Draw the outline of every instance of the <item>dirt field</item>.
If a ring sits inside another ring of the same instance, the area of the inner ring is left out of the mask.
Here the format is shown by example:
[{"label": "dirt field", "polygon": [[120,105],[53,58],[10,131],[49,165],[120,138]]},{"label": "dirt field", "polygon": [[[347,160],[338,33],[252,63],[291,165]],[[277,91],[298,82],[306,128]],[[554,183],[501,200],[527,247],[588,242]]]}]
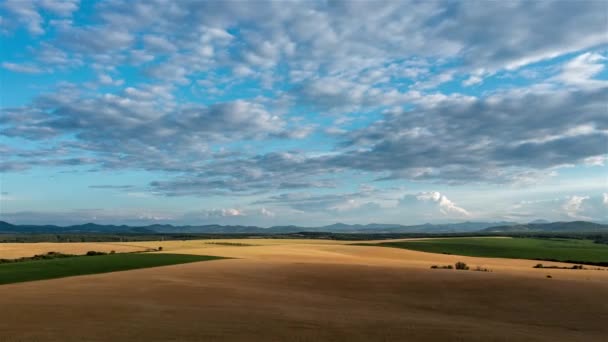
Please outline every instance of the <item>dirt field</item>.
[{"label": "dirt field", "polygon": [[[225,256],[233,259],[0,286],[0,341],[70,341],[95,340],[130,341],[141,340],[168,341],[525,341],[603,341],[608,334],[608,271],[532,269],[537,261],[462,257],[379,247],[349,246],[346,242],[302,240],[272,240],[248,239],[213,241],[246,244],[253,246],[238,246],[211,244],[207,241],[185,241],[130,243],[123,248],[143,249],[163,246],[163,252]],[[11,256],[30,256],[39,252],[60,251],[119,249],[116,244],[20,244],[23,255],[19,255],[17,246],[0,245],[0,258]],[[482,272],[428,269],[433,264],[452,264],[457,261],[489,268],[491,273]]]}]

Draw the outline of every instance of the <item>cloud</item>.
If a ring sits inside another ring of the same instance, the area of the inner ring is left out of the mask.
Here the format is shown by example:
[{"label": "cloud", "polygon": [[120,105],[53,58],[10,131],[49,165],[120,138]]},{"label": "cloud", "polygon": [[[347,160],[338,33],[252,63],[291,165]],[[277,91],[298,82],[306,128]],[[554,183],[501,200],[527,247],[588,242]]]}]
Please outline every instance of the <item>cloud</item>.
[{"label": "cloud", "polygon": [[30,74],[36,74],[41,73],[44,71],[39,68],[33,65],[24,64],[20,64],[7,62],[3,62],[2,65],[3,68],[14,72]]},{"label": "cloud", "polygon": [[96,189],[116,189],[121,190],[126,189],[130,189],[134,187],[133,185],[90,185],[89,188]]},{"label": "cloud", "polygon": [[438,192],[434,191],[435,192],[427,192],[419,193],[416,197],[417,200],[424,201],[429,201],[437,203],[440,209],[441,213],[446,214],[444,215],[454,214],[467,217],[472,215],[466,210],[462,208],[457,206],[450,200],[444,195]]},{"label": "cloud", "polygon": [[588,217],[578,216],[582,209],[583,201],[589,200],[590,196],[581,196],[573,195],[563,204],[562,208],[568,217],[578,219],[589,219]]},{"label": "cloud", "polygon": [[33,35],[40,35],[45,33],[44,27],[44,19],[40,12],[45,11],[61,17],[68,17],[79,8],[79,0],[41,0],[37,1],[31,0],[5,0],[1,7],[5,10],[10,13],[10,16],[3,16],[3,25],[18,26],[25,26],[29,33]]},{"label": "cloud", "polygon": [[340,215],[342,214],[355,215],[372,210],[377,210],[381,207],[386,208],[395,206],[397,202],[397,197],[389,193],[385,193],[374,189],[364,190],[346,193],[316,194],[308,192],[293,192],[274,195],[262,200],[258,200],[252,203],[256,205],[272,205],[278,207],[286,207],[304,213],[318,213],[322,212],[331,215]]},{"label": "cloud", "polygon": [[330,178],[309,179],[316,175],[320,177],[326,176],[331,170],[308,159],[306,154],[291,152],[283,152],[279,153],[271,153],[252,157],[248,156],[230,155],[224,159],[204,164],[194,172],[187,173],[183,176],[167,180],[152,181],[149,186],[156,192],[160,192],[172,196],[194,195],[201,196],[224,194],[225,195],[242,195],[264,193],[274,190],[290,190],[312,188],[334,188],[336,183]]},{"label": "cloud", "polygon": [[71,225],[82,224],[90,222],[100,224],[124,224],[133,226],[173,222],[181,217],[169,211],[153,210],[143,208],[121,209],[110,209],[88,208],[86,209],[77,209],[61,211],[28,211],[6,212],[2,212],[2,220],[15,224],[22,224],[45,225],[50,223],[60,225]]},{"label": "cloud", "polygon": [[[599,46],[608,42],[603,32],[605,25],[605,8],[601,2],[549,1],[532,4],[522,1],[488,4],[477,1],[449,4],[442,2],[396,2],[379,5],[362,2],[340,1],[331,2],[295,1],[284,7],[272,3],[244,5],[241,1],[224,1],[220,4],[204,2],[180,2],[118,1],[96,4],[95,9],[99,19],[94,24],[78,23],[61,25],[56,45],[92,58],[104,58],[105,63],[115,66],[125,60],[129,48],[140,48],[139,58],[162,52],[173,67],[161,66],[159,70],[177,70],[177,65],[188,65],[182,77],[188,79],[200,72],[219,66],[249,71],[267,81],[276,79],[278,68],[287,68],[294,81],[316,78],[319,74],[367,84],[378,84],[393,78],[418,78],[419,72],[409,67],[397,72],[385,72],[406,60],[423,60],[438,65],[462,61],[460,73],[472,73],[465,84],[479,83],[482,77],[502,69],[515,69],[528,64],[565,54]],[[78,1],[48,1],[7,0],[3,7],[33,34],[44,34],[45,19],[41,12],[46,11],[62,18],[69,17],[79,8]],[[453,72],[443,73],[444,79],[434,83],[439,84],[454,76]],[[233,35],[235,26],[246,28]],[[153,71],[150,76],[161,75]]]},{"label": "cloud", "polygon": [[[37,95],[19,107],[1,108],[0,133],[13,147],[2,152],[0,168],[3,172],[58,168],[81,171],[114,172],[118,170],[144,170],[151,173],[136,194],[208,197],[224,195],[254,199],[265,207],[240,209],[252,216],[271,217],[268,213],[318,212],[327,217],[369,215],[379,211],[397,216],[399,198],[412,195],[410,204],[421,210],[419,218],[476,216],[440,194],[345,190],[357,179],[386,186],[410,180],[431,184],[527,184],[557,175],[565,165],[601,166],[605,161],[608,120],[605,114],[608,89],[605,79],[605,5],[598,1],[490,2],[421,2],[293,1],[287,5],[274,2],[140,1],[114,0],[93,4],[94,19],[79,11],[79,1],[6,1],[2,3],[2,33],[24,47],[2,64],[3,69],[26,74],[18,75]],[[34,82],[29,73],[42,73],[58,82],[53,90]],[[598,217],[590,206],[598,199],[583,200],[577,215]],[[91,185],[91,189],[124,189],[119,185]],[[552,205],[556,216],[564,217],[560,205]]]},{"label": "cloud", "polygon": [[600,156],[595,156],[584,159],[583,163],[588,166],[604,166],[606,162],[608,159],[608,155],[602,155]]},{"label": "cloud", "polygon": [[608,86],[608,81],[593,79],[595,76],[604,70],[607,58],[597,53],[586,52],[578,56],[564,64],[560,74],[555,78],[563,83],[581,86],[597,87]]},{"label": "cloud", "polygon": [[[212,155],[209,145],[213,143],[246,140],[294,138],[299,129],[292,127],[284,118],[269,112],[263,104],[244,100],[214,104],[209,106],[191,105],[177,105],[166,87],[146,86],[138,88],[127,87],[118,95],[109,93],[90,97],[82,97],[78,91],[69,90],[40,97],[36,104],[29,107],[4,109],[0,125],[0,134],[10,137],[21,137],[36,141],[56,142],[56,147],[70,151],[74,154],[93,153],[94,157],[87,159],[95,160],[101,168],[131,168],[165,170],[196,168],[191,159],[200,159],[200,166],[206,164],[206,159]],[[44,162],[38,158],[27,161],[31,166]],[[76,140],[71,142],[61,139],[69,136],[75,136]],[[52,164],[50,159],[43,163]]]},{"label": "cloud", "polygon": [[276,215],[276,213],[270,210],[263,207],[263,208],[260,209],[260,213],[262,216],[271,217],[275,217]]},{"label": "cloud", "polygon": [[152,52],[168,52],[175,51],[176,47],[167,39],[165,37],[153,35],[148,34],[143,36],[143,41],[147,49]]},{"label": "cloud", "polygon": [[125,50],[131,46],[135,38],[131,33],[116,28],[108,27],[68,27],[60,30],[57,45],[74,52],[83,53],[94,55],[100,55],[117,51]]},{"label": "cloud", "polygon": [[234,208],[227,208],[223,209],[213,209],[205,212],[205,216],[210,217],[231,217],[242,216],[246,216],[246,215],[243,210],[238,209]]},{"label": "cloud", "polygon": [[3,201],[14,201],[18,199],[16,197],[11,195],[10,193],[6,192],[2,191],[4,192],[0,192],[0,202]]},{"label": "cloud", "polygon": [[533,170],[546,170],[563,164],[577,164],[588,158],[605,155],[605,142],[608,137],[608,120],[605,115],[605,99],[608,94],[608,87],[597,89],[577,90],[555,89],[546,90],[522,89],[499,92],[485,98],[449,97],[422,104],[410,111],[388,112],[384,119],[364,128],[349,132],[346,145],[351,149],[328,158],[323,162],[339,167],[389,173],[385,179],[399,179],[442,180],[456,183],[473,181],[495,183],[514,181],[523,174]]}]

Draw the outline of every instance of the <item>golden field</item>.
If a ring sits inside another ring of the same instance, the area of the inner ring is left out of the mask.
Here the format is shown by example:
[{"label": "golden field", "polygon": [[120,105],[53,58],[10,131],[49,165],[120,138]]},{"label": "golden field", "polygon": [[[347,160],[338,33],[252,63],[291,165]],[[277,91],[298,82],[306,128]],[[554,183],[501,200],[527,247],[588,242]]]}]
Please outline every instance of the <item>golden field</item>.
[{"label": "golden field", "polygon": [[[560,270],[531,268],[538,262],[530,260],[466,257],[370,246],[355,246],[343,241],[313,240],[232,239],[228,240],[212,240],[112,243],[36,243],[0,244],[0,258],[30,256],[51,251],[80,254],[90,250],[124,252],[163,247],[163,252],[223,256],[231,259],[6,285],[0,287],[0,341],[76,341],[89,340],[138,341],[430,341],[603,341],[608,334],[608,270]],[[428,269],[433,264],[452,264],[458,261],[491,269],[490,273],[484,272]]]}]

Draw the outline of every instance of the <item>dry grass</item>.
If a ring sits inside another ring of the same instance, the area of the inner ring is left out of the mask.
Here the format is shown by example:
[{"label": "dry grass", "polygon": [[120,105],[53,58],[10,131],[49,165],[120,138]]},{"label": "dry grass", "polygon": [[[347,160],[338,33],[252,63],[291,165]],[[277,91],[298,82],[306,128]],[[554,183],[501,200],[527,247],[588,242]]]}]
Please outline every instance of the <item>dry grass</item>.
[{"label": "dry grass", "polygon": [[[537,341],[601,341],[608,333],[608,302],[601,299],[608,298],[608,271],[532,269],[536,261],[453,256],[371,246],[353,246],[333,241],[242,239],[213,241],[254,244],[245,248],[208,244],[209,240],[132,243],[127,248],[163,248],[163,252],[225,256],[240,258],[219,261],[0,286],[0,307],[11,310],[0,310],[0,335],[6,340],[131,340],[320,341],[429,341],[452,340],[499,341],[514,340]],[[432,264],[451,264],[461,260],[469,265],[491,268],[493,272],[454,272],[428,269]],[[70,245],[65,248],[104,250],[99,244]],[[24,255],[37,254],[30,247],[37,244],[21,244]],[[0,244],[0,257],[5,257],[6,250]],[[107,248],[118,250],[115,244],[108,244]],[[53,244],[53,250],[65,252]]]},{"label": "dry grass", "polygon": [[37,254],[45,254],[52,251],[67,254],[73,254],[82,255],[92,250],[109,253],[113,250],[118,253],[125,252],[144,251],[146,247],[136,245],[116,243],[49,243],[46,242],[42,243],[0,243],[0,258],[13,259],[21,257],[30,257]]}]

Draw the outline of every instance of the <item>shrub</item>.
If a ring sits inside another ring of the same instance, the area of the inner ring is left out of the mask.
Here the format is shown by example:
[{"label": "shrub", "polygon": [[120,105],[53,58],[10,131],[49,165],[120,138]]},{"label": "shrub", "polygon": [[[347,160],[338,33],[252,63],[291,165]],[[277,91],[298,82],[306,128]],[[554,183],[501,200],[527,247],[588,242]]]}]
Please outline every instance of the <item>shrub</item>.
[{"label": "shrub", "polygon": [[479,266],[478,266],[473,270],[476,271],[487,272],[491,272],[491,270],[487,268],[483,268]]},{"label": "shrub", "polygon": [[453,269],[453,266],[451,265],[433,265],[429,268],[434,269]]},{"label": "shrub", "polygon": [[546,278],[552,278],[552,276],[550,275],[546,275]]},{"label": "shrub", "polygon": [[158,247],[158,251],[162,251],[163,249],[163,247]]},{"label": "shrub", "polygon": [[542,263],[541,265],[540,263],[536,265],[532,268],[543,268],[544,267]]},{"label": "shrub", "polygon": [[111,250],[110,253],[111,254],[115,254],[116,253],[115,250]]},{"label": "shrub", "polygon": [[460,261],[455,264],[455,268],[458,270],[469,270],[469,265],[468,267],[466,263]]},{"label": "shrub", "polygon": [[107,255],[106,254],[108,253],[96,251],[89,251],[85,254],[88,256]]}]

